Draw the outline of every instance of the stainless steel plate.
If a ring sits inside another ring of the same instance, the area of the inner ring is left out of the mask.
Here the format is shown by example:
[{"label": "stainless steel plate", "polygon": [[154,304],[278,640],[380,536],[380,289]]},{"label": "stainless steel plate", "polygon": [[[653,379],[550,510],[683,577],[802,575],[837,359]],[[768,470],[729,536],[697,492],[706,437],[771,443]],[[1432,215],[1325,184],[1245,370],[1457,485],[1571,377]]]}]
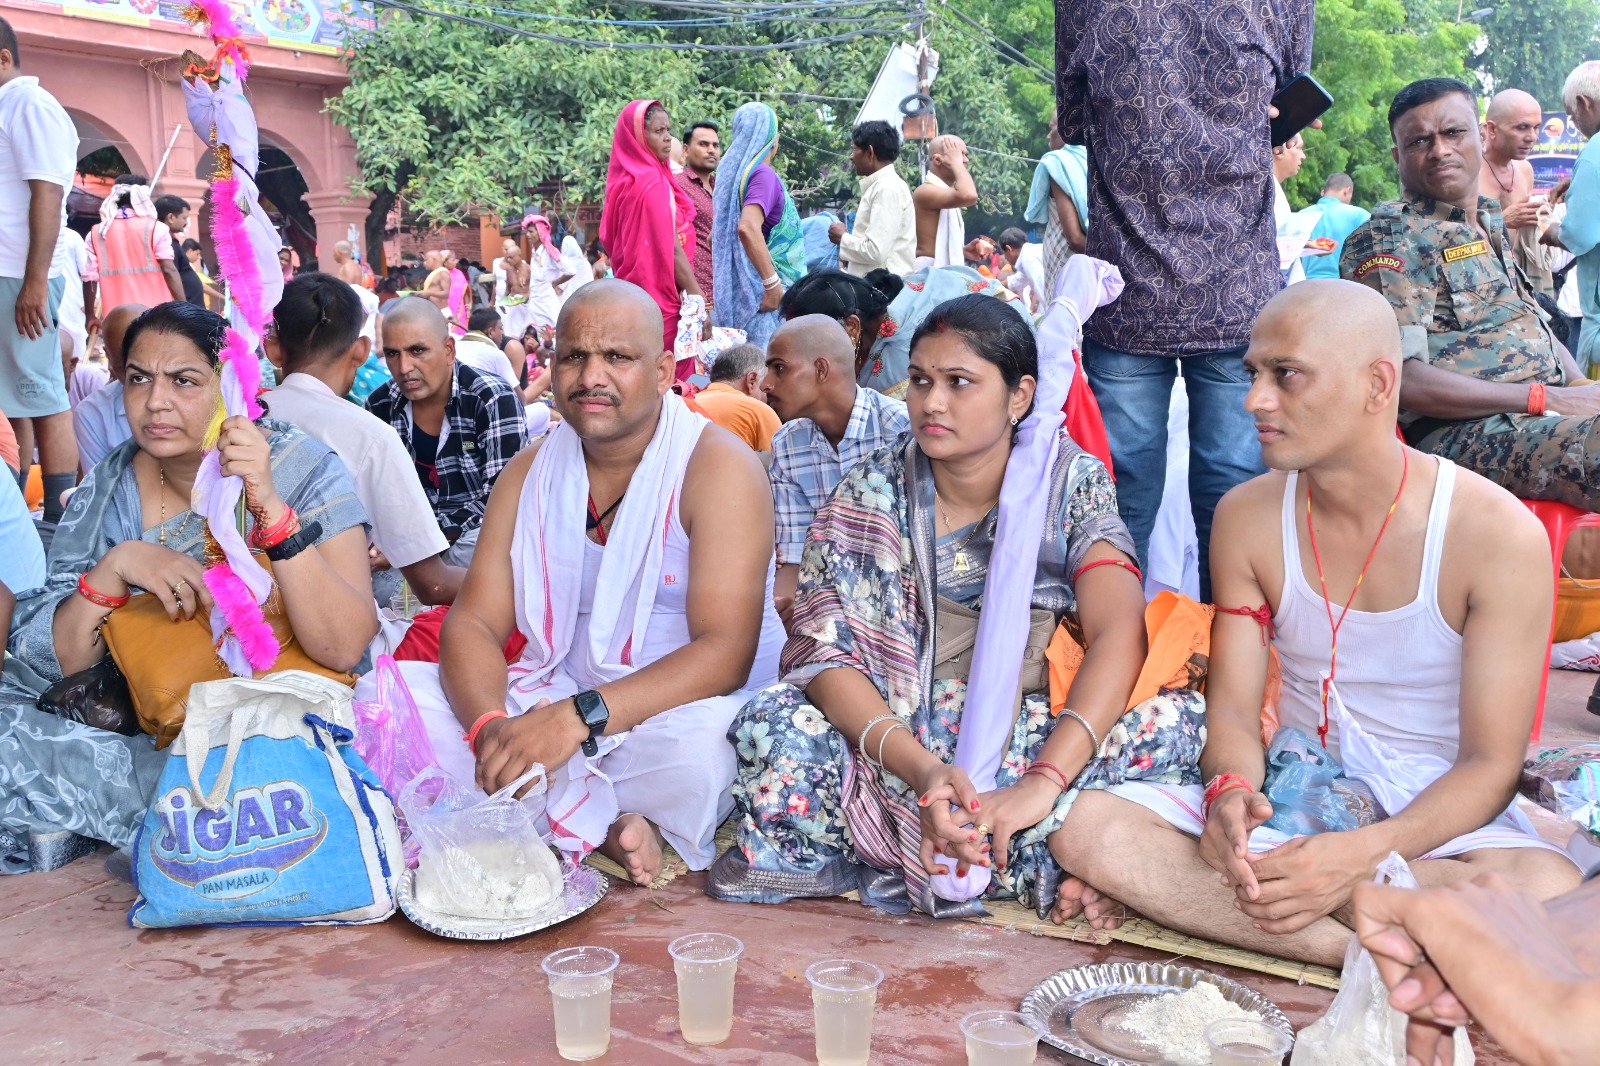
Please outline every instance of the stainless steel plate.
[{"label": "stainless steel plate", "polygon": [[1179,993],[1202,981],[1215,985],[1225,998],[1292,1036],[1293,1028],[1286,1016],[1264,996],[1234,981],[1198,968],[1166,964],[1098,964],[1066,970],[1041,981],[1025,996],[1020,1009],[1039,1023],[1046,1043],[1099,1066],[1178,1066],[1157,1053],[1151,1045],[1119,1024],[1125,1013],[1137,1004],[1152,997]]},{"label": "stainless steel plate", "polygon": [[397,892],[399,907],[412,923],[429,932],[442,937],[467,940],[490,941],[516,938],[549,928],[575,917],[598,903],[608,891],[609,878],[586,866],[573,868],[564,864],[565,896],[561,911],[551,917],[502,921],[476,919],[440,912],[420,906],[415,896],[415,870],[407,869],[400,879]]}]

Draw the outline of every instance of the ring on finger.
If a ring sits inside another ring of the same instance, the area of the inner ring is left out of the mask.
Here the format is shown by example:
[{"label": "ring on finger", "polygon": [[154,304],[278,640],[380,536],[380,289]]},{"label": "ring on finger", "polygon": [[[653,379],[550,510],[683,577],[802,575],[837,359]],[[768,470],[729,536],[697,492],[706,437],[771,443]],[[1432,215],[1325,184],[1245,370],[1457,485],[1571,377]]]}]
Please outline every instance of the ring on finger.
[{"label": "ring on finger", "polygon": [[981,836],[987,836],[991,834],[992,830],[990,826],[986,823],[981,823],[976,828],[976,832]]}]

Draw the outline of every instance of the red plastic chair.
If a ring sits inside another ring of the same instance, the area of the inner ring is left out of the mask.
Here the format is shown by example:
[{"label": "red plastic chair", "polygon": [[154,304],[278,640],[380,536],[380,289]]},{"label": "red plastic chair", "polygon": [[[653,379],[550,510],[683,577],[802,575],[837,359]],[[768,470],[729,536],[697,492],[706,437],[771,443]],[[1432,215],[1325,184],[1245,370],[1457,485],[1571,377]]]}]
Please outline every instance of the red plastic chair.
[{"label": "red plastic chair", "polygon": [[[1551,543],[1555,581],[1555,592],[1559,597],[1561,564],[1566,544],[1573,531],[1579,528],[1600,526],[1600,514],[1592,513],[1572,505],[1555,501],[1523,500],[1524,505],[1544,524]],[[1542,684],[1531,740],[1537,742],[1540,736],[1548,685],[1548,668]],[[1554,611],[1552,615],[1550,644],[1552,645],[1555,631]]]}]

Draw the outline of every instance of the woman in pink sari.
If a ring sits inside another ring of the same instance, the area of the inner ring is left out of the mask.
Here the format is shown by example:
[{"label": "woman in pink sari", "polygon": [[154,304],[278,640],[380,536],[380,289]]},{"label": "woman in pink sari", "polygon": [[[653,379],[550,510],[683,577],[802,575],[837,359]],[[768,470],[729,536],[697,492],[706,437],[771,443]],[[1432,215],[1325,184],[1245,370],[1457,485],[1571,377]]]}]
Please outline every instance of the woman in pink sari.
[{"label": "woman in pink sari", "polygon": [[466,325],[471,314],[470,288],[468,278],[463,268],[461,260],[452,252],[446,251],[444,266],[449,272],[448,316],[450,320],[452,333],[458,337],[467,332]]},{"label": "woman in pink sari", "polygon": [[681,293],[704,296],[693,275],[690,257],[694,250],[694,205],[673,179],[669,166],[672,137],[670,118],[662,103],[652,100],[634,100],[623,109],[616,126],[598,235],[613,267],[614,276],[642,287],[656,302],[664,315],[664,351],[673,349],[679,324]]}]

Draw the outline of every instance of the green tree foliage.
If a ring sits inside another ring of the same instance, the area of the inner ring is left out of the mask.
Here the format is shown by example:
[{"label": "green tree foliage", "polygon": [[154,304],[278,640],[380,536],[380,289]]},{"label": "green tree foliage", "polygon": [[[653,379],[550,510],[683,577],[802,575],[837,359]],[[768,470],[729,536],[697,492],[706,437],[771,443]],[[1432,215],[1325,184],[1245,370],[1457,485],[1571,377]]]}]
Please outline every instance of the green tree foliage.
[{"label": "green tree foliage", "polygon": [[[1567,75],[1583,60],[1600,57],[1600,30],[1600,7],[1595,0],[1537,0],[1533,2],[1483,0],[1482,6],[1492,7],[1492,14],[1483,17],[1484,49],[1469,61],[1469,65],[1488,77],[1493,88],[1521,88],[1536,96],[1547,111],[1561,110],[1560,92]],[[1477,7],[1475,0],[1468,0],[1467,8]]]},{"label": "green tree foliage", "polygon": [[[853,195],[854,179],[847,162],[849,128],[893,40],[909,39],[904,7],[859,8],[833,21],[809,11],[786,20],[675,27],[658,21],[692,17],[633,2],[602,6],[577,0],[498,0],[493,8],[454,0],[426,0],[438,9],[524,29],[608,41],[659,41],[681,45],[667,50],[613,50],[552,42],[410,12],[384,12],[376,32],[353,44],[350,86],[328,106],[355,138],[365,189],[379,193],[403,191],[409,211],[432,221],[453,221],[484,210],[509,217],[535,201],[555,207],[600,199],[616,117],[630,99],[653,96],[665,102],[679,131],[700,118],[719,123],[726,143],[733,111],[743,102],[760,98],[778,113],[781,142],[776,164],[802,207],[841,203]],[[942,130],[962,134],[972,146],[1000,154],[973,153],[973,168],[988,210],[1014,214],[1023,206],[1033,164],[1006,156],[1036,156],[1043,145],[1031,142],[1046,116],[1025,115],[1008,81],[1011,65],[985,33],[953,22],[936,9],[927,26],[942,63],[933,91]],[[840,36],[867,27],[891,30],[890,36],[865,36],[782,52],[722,53],[695,48],[694,43],[752,45]],[[901,169],[912,178],[916,161],[907,152]]]},{"label": "green tree foliage", "polygon": [[[1433,0],[1414,0],[1409,6],[1399,0],[1317,0],[1312,74],[1336,101],[1333,109],[1323,118],[1324,128],[1305,132],[1307,159],[1299,175],[1287,182],[1286,191],[1295,207],[1316,202],[1325,176],[1342,170],[1352,175],[1355,183],[1355,203],[1366,205],[1398,196],[1398,181],[1390,150],[1392,145],[1386,112],[1396,91],[1415,79],[1437,76],[1467,77],[1464,59],[1480,28],[1454,22],[1454,4],[1443,5]],[[1443,17],[1442,6],[1449,6],[1449,20]]]}]

